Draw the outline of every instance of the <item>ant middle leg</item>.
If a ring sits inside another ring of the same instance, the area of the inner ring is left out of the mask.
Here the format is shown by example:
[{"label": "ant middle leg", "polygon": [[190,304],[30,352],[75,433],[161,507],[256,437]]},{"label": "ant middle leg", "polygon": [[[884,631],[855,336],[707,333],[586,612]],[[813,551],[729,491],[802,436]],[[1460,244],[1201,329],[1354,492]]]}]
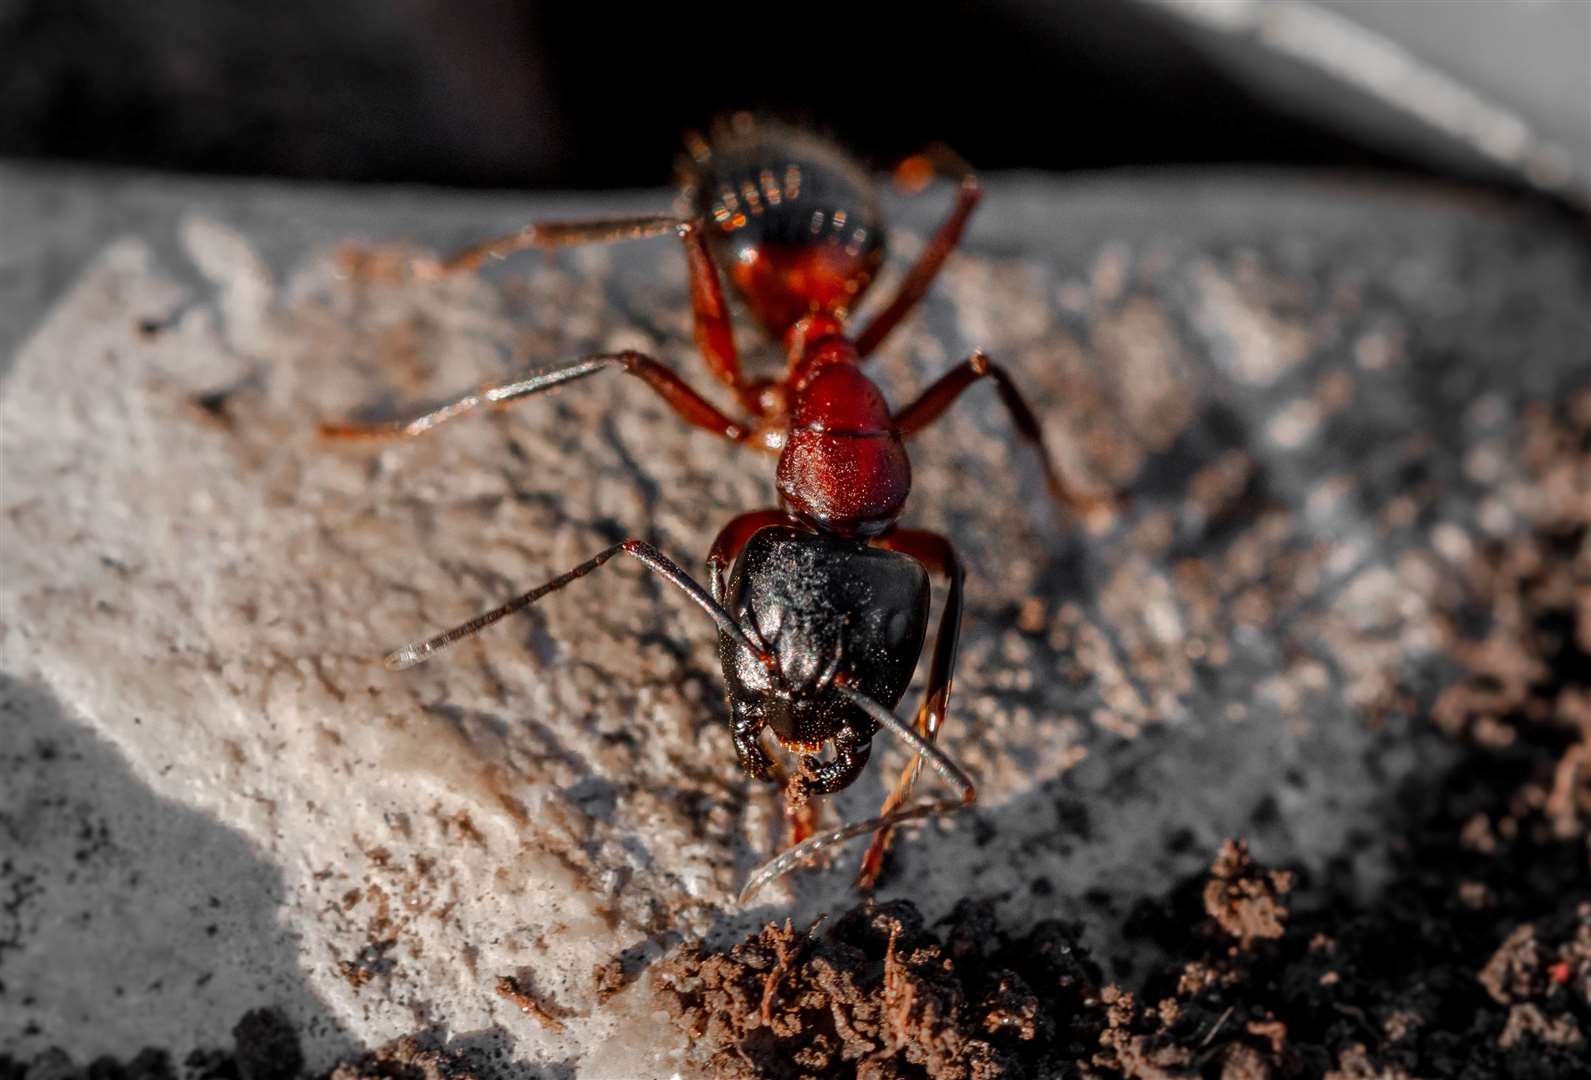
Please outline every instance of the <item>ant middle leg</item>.
[{"label": "ant middle leg", "polygon": [[[947,581],[947,594],[936,635],[926,689],[915,720],[916,731],[931,745],[945,721],[951,692],[963,605],[964,570],[952,544],[942,535],[928,531],[896,528],[875,540],[875,545],[910,555]],[[886,825],[877,830],[864,857],[857,879],[858,887],[870,891],[878,880],[892,837],[892,826]],[[879,817],[887,819],[908,801],[921,770],[924,756],[918,754],[904,767],[895,786],[880,809]]]},{"label": "ant middle leg", "polygon": [[340,421],[320,424],[321,436],[338,439],[397,439],[417,437],[447,422],[487,407],[502,407],[614,366],[644,381],[685,422],[739,444],[753,443],[753,427],[724,415],[663,364],[639,352],[627,351],[609,354],[594,354],[566,365],[544,369],[511,383],[486,387],[407,420],[379,422]]},{"label": "ant middle leg", "polygon": [[958,243],[968,220],[981,199],[982,191],[979,179],[968,163],[947,147],[936,145],[924,153],[908,159],[896,173],[914,179],[927,175],[937,174],[959,182],[959,192],[954,206],[907,274],[893,299],[855,338],[857,350],[863,358],[868,357],[924,297],[948,257]]},{"label": "ant middle leg", "polygon": [[1093,495],[1077,491],[1066,483],[1046,446],[1039,422],[1010,376],[981,351],[977,351],[926,389],[917,399],[900,410],[892,419],[901,438],[911,437],[933,423],[973,384],[986,378],[994,380],[1000,398],[1020,436],[1038,454],[1049,493],[1058,506],[1089,520],[1091,525],[1109,520],[1115,509],[1115,500],[1107,495]]},{"label": "ant middle leg", "polygon": [[590,244],[610,243],[662,235],[679,228],[680,221],[672,216],[639,216],[624,218],[530,224],[513,233],[482,241],[443,258],[415,255],[410,249],[382,246],[370,248],[347,244],[338,253],[341,269],[354,278],[381,281],[430,280],[473,269],[524,250],[546,250]]},{"label": "ant middle leg", "polygon": [[433,273],[441,276],[477,268],[489,260],[500,260],[523,250],[551,250],[566,247],[617,242],[663,235],[680,227],[679,219],[669,216],[640,216],[642,217],[561,222],[532,223],[514,233],[481,242],[464,249],[435,264]]}]

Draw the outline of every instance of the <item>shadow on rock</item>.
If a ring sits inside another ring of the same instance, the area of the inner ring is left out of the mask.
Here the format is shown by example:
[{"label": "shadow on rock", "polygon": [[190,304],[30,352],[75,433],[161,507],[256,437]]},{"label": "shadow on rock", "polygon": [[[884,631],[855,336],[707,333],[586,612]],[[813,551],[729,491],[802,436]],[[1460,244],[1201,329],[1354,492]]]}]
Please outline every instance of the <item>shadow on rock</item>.
[{"label": "shadow on rock", "polygon": [[282,1011],[314,1064],[346,1056],[356,1045],[304,979],[295,935],[278,921],[286,891],[279,869],[240,833],[194,810],[157,796],[135,776],[116,749],[68,714],[47,689],[0,675],[0,727],[6,735],[0,755],[0,1016],[0,1049],[25,1058],[58,1047],[80,1061],[106,1053],[126,1058],[149,1046],[180,1060],[196,1047],[225,1046],[240,1017],[263,1006]]}]

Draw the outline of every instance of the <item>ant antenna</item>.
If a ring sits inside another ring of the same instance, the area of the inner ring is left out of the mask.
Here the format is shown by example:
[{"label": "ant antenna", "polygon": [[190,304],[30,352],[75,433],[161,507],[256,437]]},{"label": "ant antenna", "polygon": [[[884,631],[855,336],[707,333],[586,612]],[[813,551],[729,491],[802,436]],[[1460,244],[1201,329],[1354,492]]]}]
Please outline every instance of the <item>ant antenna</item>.
[{"label": "ant antenna", "polygon": [[682,591],[711,617],[720,631],[734,638],[746,649],[777,673],[774,659],[750,638],[745,630],[680,567],[644,541],[630,539],[606,549],[570,570],[496,608],[431,638],[406,645],[388,654],[383,661],[389,670],[403,670],[421,663],[437,652],[465,638],[470,637],[505,617],[533,604],[541,598],[588,574],[618,554],[630,555]]},{"label": "ant antenna", "polygon": [[882,828],[959,810],[976,801],[976,787],[970,776],[936,746],[875,700],[836,677],[833,689],[915,750],[919,764],[923,759],[952,787],[960,790],[959,799],[925,800],[883,815],[841,826],[809,838],[767,861],[752,874],[739,894],[738,903],[743,907],[764,887],[796,867],[811,861],[828,848],[860,835]]}]

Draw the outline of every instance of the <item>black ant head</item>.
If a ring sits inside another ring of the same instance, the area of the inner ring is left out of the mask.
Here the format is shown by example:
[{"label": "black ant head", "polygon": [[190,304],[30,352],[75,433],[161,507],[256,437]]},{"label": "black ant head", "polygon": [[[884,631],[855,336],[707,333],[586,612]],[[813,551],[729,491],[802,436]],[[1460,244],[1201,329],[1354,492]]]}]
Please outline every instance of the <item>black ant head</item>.
[{"label": "black ant head", "polygon": [[769,728],[784,748],[811,757],[830,739],[853,747],[871,738],[877,723],[835,688],[840,679],[888,708],[897,704],[908,685],[926,635],[929,600],[927,573],[914,559],[850,539],[783,526],[762,529],[749,540],[733,568],[724,607],[773,660],[769,665],[728,635],[720,635],[720,654],[738,732]]}]

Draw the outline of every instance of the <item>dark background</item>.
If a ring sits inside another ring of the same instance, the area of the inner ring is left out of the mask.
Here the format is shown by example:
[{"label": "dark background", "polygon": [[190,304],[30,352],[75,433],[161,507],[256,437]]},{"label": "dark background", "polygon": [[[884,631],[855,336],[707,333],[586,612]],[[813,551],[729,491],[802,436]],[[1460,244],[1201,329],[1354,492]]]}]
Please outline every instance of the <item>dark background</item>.
[{"label": "dark background", "polygon": [[[940,139],[983,168],[1071,170],[1170,164],[1256,163],[1452,176],[1497,187],[1529,187],[1523,180],[1321,115],[1295,96],[1271,93],[1200,37],[1205,31],[1162,0],[983,1],[929,0],[920,3],[682,4],[515,3],[508,0],[286,0],[274,4],[228,0],[0,0],[0,153],[214,173],[499,187],[633,187],[667,183],[682,132],[733,108],[770,112],[826,130],[878,165]],[[1489,39],[1479,27],[1473,49],[1484,52]],[[1466,10],[1501,9],[1477,0]]]}]

